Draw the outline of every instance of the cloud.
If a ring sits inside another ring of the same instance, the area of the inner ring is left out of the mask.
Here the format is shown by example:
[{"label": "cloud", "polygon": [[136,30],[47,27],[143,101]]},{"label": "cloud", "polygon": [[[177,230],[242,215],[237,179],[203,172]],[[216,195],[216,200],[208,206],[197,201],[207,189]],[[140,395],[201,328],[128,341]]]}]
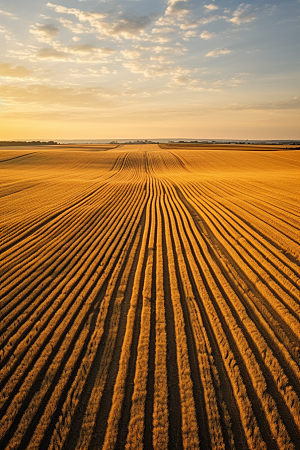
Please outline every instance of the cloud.
[{"label": "cloud", "polygon": [[204,8],[208,11],[217,10],[219,7],[217,5],[213,4],[207,4],[209,5],[204,5]]},{"label": "cloud", "polygon": [[132,60],[133,59],[137,59],[141,57],[141,52],[137,50],[132,50],[124,49],[126,50],[122,50],[121,53],[126,59],[128,59]]},{"label": "cloud", "polygon": [[171,47],[158,45],[158,46],[149,47],[143,46],[137,46],[133,51],[125,50],[121,52],[126,59],[123,62],[123,66],[128,69],[133,73],[140,73],[146,78],[153,78],[167,76],[178,76],[185,75],[191,71],[177,66],[171,66],[174,62],[170,59],[170,55],[179,54],[183,54],[187,49],[181,46]]},{"label": "cloud", "polygon": [[182,16],[186,15],[189,11],[186,4],[187,2],[188,4],[189,0],[168,0],[168,6],[165,12],[165,15],[171,15]]},{"label": "cloud", "polygon": [[0,63],[0,76],[4,77],[15,78],[25,78],[30,77],[31,73],[32,72],[22,66],[14,66],[10,64],[6,63]]},{"label": "cloud", "polygon": [[251,5],[242,3],[239,6],[233,14],[233,16],[229,21],[235,24],[240,25],[244,23],[248,23],[251,22],[256,19],[256,16],[254,12],[251,8]]},{"label": "cloud", "polygon": [[185,76],[180,75],[172,77],[171,82],[170,84],[179,85],[179,86],[186,85],[190,82],[190,78]]},{"label": "cloud", "polygon": [[170,57],[170,55],[175,56],[184,54],[188,49],[181,45],[170,46],[162,45],[148,46],[150,45],[137,45],[130,49],[125,49],[120,52],[123,57],[123,66],[128,69],[133,73],[138,73],[143,74],[145,78],[152,78],[166,76],[164,75],[178,74],[178,67],[171,66],[175,63]]},{"label": "cloud", "polygon": [[75,44],[68,46],[61,46],[59,45],[55,48],[43,48],[39,49],[39,51],[35,53],[34,58],[42,60],[63,61],[89,62],[100,62],[108,56],[114,53],[116,50],[106,47],[97,47],[87,44]]},{"label": "cloud", "polygon": [[207,30],[204,30],[200,35],[201,38],[207,40],[208,40],[216,36],[216,33],[212,32],[208,32]]},{"label": "cloud", "polygon": [[174,28],[166,27],[163,27],[159,28],[154,28],[152,29],[152,33],[156,34],[167,33],[175,32],[175,29]]},{"label": "cloud", "polygon": [[[27,46],[27,48],[24,48],[17,50],[8,49],[8,53],[10,57],[21,59],[30,59],[30,58],[32,55],[32,50],[34,49],[30,48],[30,50]],[[35,47],[35,49],[36,51],[37,47]]]},{"label": "cloud", "polygon": [[139,73],[144,75],[144,77],[149,78],[154,78],[164,76],[169,74],[169,67],[167,66],[160,65],[156,64],[150,65],[149,63],[146,65],[143,61],[141,62],[137,60],[130,60],[128,61],[123,63],[124,67],[129,69],[132,73]]},{"label": "cloud", "polygon": [[[278,7],[277,5],[273,5],[267,4],[265,6],[265,11],[268,15],[272,15],[277,9]],[[299,0],[298,3],[300,3]]]},{"label": "cloud", "polygon": [[51,105],[63,105],[66,107],[71,107],[97,108],[110,103],[112,98],[117,96],[116,92],[100,87],[87,88],[73,87],[58,87],[40,84],[35,84],[24,87],[10,86],[2,86],[0,89],[1,96],[7,101],[26,105],[31,104],[38,105],[39,109],[47,108]]},{"label": "cloud", "polygon": [[0,10],[0,15],[4,15],[8,16],[13,17],[13,14],[9,12],[2,10]]},{"label": "cloud", "polygon": [[177,25],[177,21],[176,17],[167,16],[169,17],[162,16],[164,17],[160,17],[155,23],[155,25],[160,26],[173,26]]},{"label": "cloud", "polygon": [[96,76],[100,74],[102,75],[107,74],[111,73],[110,72],[108,68],[104,66],[100,69],[90,69],[90,68],[88,69],[89,71],[92,75],[92,76]]},{"label": "cloud", "polygon": [[86,21],[90,22],[104,19],[109,15],[105,13],[91,12],[87,12],[74,8],[68,8],[63,6],[57,5],[51,3],[47,3],[47,6],[53,8],[57,12],[61,13],[74,15],[81,21]]},{"label": "cloud", "polygon": [[108,14],[89,11],[84,11],[74,8],[69,8],[51,3],[47,3],[47,6],[54,8],[56,12],[73,15],[77,17],[80,22],[88,22],[91,28],[82,27],[82,24],[75,24],[63,18],[59,19],[62,24],[72,30],[73,32],[78,33],[96,32],[101,35],[114,37],[118,39],[121,37],[128,39],[138,36],[144,33],[145,29],[149,26],[156,16],[150,15],[139,16],[134,14],[123,14],[118,16],[116,20],[110,17],[109,21],[103,20],[108,17]]},{"label": "cloud", "polygon": [[38,40],[43,42],[51,40],[59,33],[59,28],[51,24],[41,24],[37,23],[36,25],[31,27],[30,32],[31,33],[35,35]]},{"label": "cloud", "polygon": [[159,44],[163,44],[169,42],[170,42],[171,38],[170,36],[162,36],[156,33],[150,34],[145,33],[138,39],[141,41],[150,42]]},{"label": "cloud", "polygon": [[210,15],[212,16],[205,17],[198,20],[197,23],[200,25],[205,25],[212,22],[222,19],[227,19],[227,16],[214,15]]},{"label": "cloud", "polygon": [[300,99],[299,97],[295,97],[292,99],[285,100],[256,104],[234,104],[227,107],[226,109],[231,110],[260,110],[265,111],[288,110],[299,110],[300,108]]},{"label": "cloud", "polygon": [[191,38],[197,36],[197,32],[195,31],[189,31],[185,33],[183,37],[183,38],[185,41],[189,41],[190,39]]},{"label": "cloud", "polygon": [[159,62],[161,64],[173,64],[174,62],[174,61],[170,59],[167,55],[155,55],[150,57],[150,60],[153,61]]},{"label": "cloud", "polygon": [[70,56],[70,54],[64,51],[59,51],[53,48],[41,48],[34,56],[38,59],[46,59],[55,61],[56,60],[65,60],[65,61],[69,60]]},{"label": "cloud", "polygon": [[196,21],[192,21],[194,22],[186,22],[182,24],[179,25],[180,29],[184,30],[189,29],[193,29],[198,27],[199,25],[200,24]]},{"label": "cloud", "polygon": [[155,65],[153,66],[148,68],[143,72],[145,77],[148,78],[154,78],[162,76],[168,75],[169,72],[167,67],[157,65],[156,67]]},{"label": "cloud", "polygon": [[116,50],[106,47],[98,47],[87,44],[75,44],[77,45],[73,45],[65,47],[64,46],[64,50],[70,53],[75,54],[93,54],[110,55],[116,52],[114,51]]},{"label": "cloud", "polygon": [[160,54],[167,53],[167,55],[170,55],[171,53],[179,55],[183,54],[188,50],[187,48],[180,45],[180,46],[175,47],[165,46],[161,46],[157,45],[157,46],[150,47],[146,47],[140,46],[139,49],[153,52],[156,54]]},{"label": "cloud", "polygon": [[80,23],[78,24],[76,24],[70,20],[63,18],[58,18],[59,22],[66,28],[70,29],[73,33],[77,34],[90,33],[94,31],[90,28],[86,27]]},{"label": "cloud", "polygon": [[119,22],[112,26],[107,24],[103,25],[101,31],[103,31],[109,35],[113,36],[117,36],[121,35],[126,38],[134,37],[143,32],[148,25],[150,25],[154,18],[154,15],[144,16],[131,15],[130,16],[124,15]]},{"label": "cloud", "polygon": [[84,70],[81,70],[73,68],[69,70],[69,77],[73,79],[75,78],[80,79],[81,79],[82,82],[84,78],[89,78],[90,80],[93,76],[94,79],[98,79],[111,73],[111,72],[107,67],[103,66],[102,67],[98,67],[94,69],[89,67],[90,68],[84,69],[86,68],[80,68]]},{"label": "cloud", "polygon": [[207,91],[220,91],[219,86],[216,86],[215,83],[208,83],[199,79],[190,77],[191,71],[182,68],[178,69],[177,73],[173,74],[170,81],[167,85],[170,89],[174,90],[183,89],[193,91],[200,91],[198,92]]},{"label": "cloud", "polygon": [[241,78],[243,74],[238,74],[240,75],[239,79],[237,76],[232,77],[228,79],[220,79],[214,82],[213,85],[218,88],[229,87],[235,87],[245,83],[245,79]]},{"label": "cloud", "polygon": [[207,57],[217,57],[224,54],[228,54],[232,52],[233,51],[226,48],[225,49],[215,50],[214,50],[210,52],[205,55]]}]

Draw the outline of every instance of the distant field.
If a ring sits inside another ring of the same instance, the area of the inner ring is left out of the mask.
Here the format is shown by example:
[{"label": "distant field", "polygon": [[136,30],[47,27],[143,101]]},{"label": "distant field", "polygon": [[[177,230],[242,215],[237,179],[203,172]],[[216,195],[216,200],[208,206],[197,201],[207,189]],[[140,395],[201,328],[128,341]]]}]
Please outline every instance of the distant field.
[{"label": "distant field", "polygon": [[300,151],[250,146],[152,145],[66,145],[0,150],[1,189],[1,262],[0,381],[0,449],[110,450],[115,449],[298,450],[300,441],[300,323],[299,181]]}]

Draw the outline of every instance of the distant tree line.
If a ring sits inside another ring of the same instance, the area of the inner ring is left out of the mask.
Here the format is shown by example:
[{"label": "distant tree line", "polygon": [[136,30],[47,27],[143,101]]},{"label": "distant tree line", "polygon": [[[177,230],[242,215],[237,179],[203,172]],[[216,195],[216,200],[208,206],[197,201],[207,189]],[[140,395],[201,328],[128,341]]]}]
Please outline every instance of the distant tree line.
[{"label": "distant tree line", "polygon": [[54,141],[12,141],[0,141],[0,146],[23,146],[42,145],[58,145],[58,143]]}]

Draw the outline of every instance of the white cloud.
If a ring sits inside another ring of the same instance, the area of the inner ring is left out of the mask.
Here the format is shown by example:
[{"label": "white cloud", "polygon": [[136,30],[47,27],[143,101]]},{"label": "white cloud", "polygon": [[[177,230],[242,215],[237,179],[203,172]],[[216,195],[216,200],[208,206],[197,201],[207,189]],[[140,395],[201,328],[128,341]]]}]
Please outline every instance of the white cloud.
[{"label": "white cloud", "polygon": [[186,22],[182,24],[179,25],[181,26],[179,26],[182,30],[191,29],[197,28],[199,25],[199,23],[195,21],[191,22]]},{"label": "white cloud", "polygon": [[233,14],[233,16],[229,21],[235,24],[240,25],[244,23],[248,23],[251,22],[256,19],[256,16],[254,12],[251,8],[252,8],[250,4],[245,4],[243,3],[239,5],[239,6]]},{"label": "white cloud", "polygon": [[167,17],[161,17],[154,23],[158,26],[162,26],[177,25],[177,21],[176,17],[173,17],[169,16]]},{"label": "white cloud", "polygon": [[155,55],[150,57],[150,60],[153,61],[159,62],[161,64],[172,64],[175,62],[167,57],[169,56],[161,55]]},{"label": "white cloud", "polygon": [[56,12],[74,15],[81,21],[87,21],[89,22],[94,21],[101,20],[107,17],[108,15],[104,13],[92,12],[87,12],[74,8],[68,8],[60,5],[56,5],[51,3],[47,3],[47,6],[53,8]]},{"label": "white cloud", "polygon": [[140,47],[141,50],[149,50],[157,54],[167,53],[168,55],[171,54],[178,54],[176,55],[184,54],[188,49],[185,47],[179,46],[175,47],[165,46],[155,46],[151,47]]},{"label": "white cloud", "polygon": [[196,31],[189,31],[185,33],[183,37],[184,40],[186,41],[190,40],[190,38],[194,37],[198,34],[197,33]]},{"label": "white cloud", "polygon": [[25,59],[23,60],[29,59],[32,55],[32,51],[28,48],[17,50],[8,49],[9,56],[20,59]]},{"label": "white cloud", "polygon": [[205,17],[198,20],[198,24],[201,25],[205,25],[212,22],[222,19],[227,19],[227,17],[225,16],[213,15],[211,16]]},{"label": "white cloud", "polygon": [[93,54],[110,55],[116,51],[112,49],[107,47],[97,47],[87,44],[74,44],[74,45],[63,47],[65,51],[66,51],[73,54]]},{"label": "white cloud", "polygon": [[[239,85],[244,83],[245,81],[243,78],[239,78],[235,76],[228,79],[224,79],[214,82],[214,86],[219,88],[224,87],[234,87],[239,86]],[[242,75],[241,73],[240,75]]]},{"label": "white cloud", "polygon": [[94,31],[90,28],[86,27],[80,23],[78,24],[73,23],[72,21],[64,18],[58,18],[59,22],[66,28],[70,29],[73,33],[77,34],[90,33]]},{"label": "white cloud", "polygon": [[174,28],[166,27],[162,27],[160,28],[154,28],[152,29],[152,33],[157,34],[166,33],[170,33],[175,31],[175,29]]},{"label": "white cloud", "polygon": [[146,34],[143,34],[141,38],[138,40],[142,41],[155,43],[162,44],[169,42],[171,39],[170,37],[166,36],[161,36],[154,34],[150,35]]},{"label": "white cloud", "polygon": [[9,12],[2,10],[0,10],[0,15],[4,15],[8,16],[13,17],[13,14]]},{"label": "white cloud", "polygon": [[81,40],[81,38],[77,36],[75,36],[71,39],[75,42],[77,42]]},{"label": "white cloud", "polygon": [[174,90],[183,89],[193,91],[200,91],[198,92],[207,91],[220,91],[219,87],[214,84],[216,83],[208,83],[200,79],[196,78],[196,79],[191,77],[191,71],[181,68],[177,68],[177,72],[174,73],[176,74],[172,74],[170,81],[167,85],[170,89]]},{"label": "white cloud", "polygon": [[232,52],[233,51],[226,48],[225,49],[215,50],[214,50],[210,52],[205,55],[207,57],[217,57],[224,54],[228,54]]},{"label": "white cloud", "polygon": [[217,10],[219,7],[215,4],[207,4],[209,5],[204,5],[204,8],[208,11]]},{"label": "white cloud", "polygon": [[110,73],[111,73],[109,69],[107,67],[103,66],[100,68],[95,69],[89,68],[88,67],[87,71],[83,71],[76,69],[70,69],[70,77],[75,78],[88,78],[92,77],[96,78],[104,76]]},{"label": "white cloud", "polygon": [[130,50],[126,49],[122,51],[121,52],[126,59],[131,59],[129,60],[136,59],[137,59],[141,57],[141,52],[137,50]]},{"label": "white cloud", "polygon": [[153,78],[167,76],[165,75],[179,74],[179,68],[170,66],[175,62],[168,57],[171,55],[184,53],[187,48],[180,46],[173,47],[156,45],[158,46],[137,46],[131,50],[124,50],[120,52],[124,57],[123,66],[128,69],[133,73],[141,73],[146,78]]},{"label": "white cloud", "polygon": [[118,16],[117,21],[112,18],[106,21],[104,19],[108,18],[108,14],[89,11],[84,11],[74,8],[69,8],[51,3],[47,3],[47,6],[53,8],[56,12],[73,15],[81,22],[88,22],[92,29],[88,29],[80,27],[81,24],[77,25],[63,19],[59,19],[63,24],[77,33],[92,32],[97,32],[101,35],[114,37],[117,39],[123,38],[130,39],[144,34],[146,28],[150,25],[154,18],[154,15],[140,16],[133,14],[122,14]]},{"label": "white cloud", "polygon": [[169,71],[169,68],[164,66],[155,64],[151,65],[150,66],[149,61],[147,65],[142,61],[137,61],[131,60],[123,63],[124,67],[129,69],[132,73],[140,73],[144,75],[144,77],[149,78],[159,77],[163,76],[168,75]]},{"label": "white cloud", "polygon": [[36,25],[31,27],[30,32],[30,33],[34,34],[39,41],[46,42],[53,39],[59,32],[59,28],[53,25],[49,24],[49,25],[45,24],[41,24],[37,23]]},{"label": "white cloud", "polygon": [[59,44],[55,44],[54,48],[41,48],[31,56],[31,59],[47,60],[58,61],[75,61],[81,63],[88,62],[95,63],[99,62],[103,62],[107,56],[109,56],[116,51],[112,49],[107,47],[97,47],[87,44],[76,44],[68,46],[62,46]]},{"label": "white cloud", "polygon": [[105,74],[109,74],[110,72],[110,71],[107,67],[103,66],[102,68],[94,71],[91,69],[89,69],[90,72],[95,74],[95,75],[100,73],[100,74],[104,75]]},{"label": "white cloud", "polygon": [[189,1],[190,0],[168,0],[168,6],[165,12],[166,15],[184,16],[185,15],[189,12],[189,10],[186,5]]},{"label": "white cloud", "polygon": [[208,40],[216,36],[216,33],[212,32],[208,32],[207,30],[204,30],[200,35],[201,38],[207,40]]}]

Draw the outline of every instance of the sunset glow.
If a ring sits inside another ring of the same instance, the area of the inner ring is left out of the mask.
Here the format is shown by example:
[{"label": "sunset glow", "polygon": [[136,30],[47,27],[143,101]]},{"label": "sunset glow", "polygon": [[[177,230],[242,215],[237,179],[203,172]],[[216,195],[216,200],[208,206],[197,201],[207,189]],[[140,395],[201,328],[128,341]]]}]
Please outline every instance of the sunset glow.
[{"label": "sunset glow", "polygon": [[152,0],[122,0],[65,0],[55,3],[39,0],[16,0],[12,2],[1,0],[0,5],[0,139],[87,139],[153,138],[299,139],[299,109],[300,105],[299,82],[299,0],[278,1],[266,3],[255,0],[248,4],[233,0],[224,0],[208,2],[196,0]]}]

